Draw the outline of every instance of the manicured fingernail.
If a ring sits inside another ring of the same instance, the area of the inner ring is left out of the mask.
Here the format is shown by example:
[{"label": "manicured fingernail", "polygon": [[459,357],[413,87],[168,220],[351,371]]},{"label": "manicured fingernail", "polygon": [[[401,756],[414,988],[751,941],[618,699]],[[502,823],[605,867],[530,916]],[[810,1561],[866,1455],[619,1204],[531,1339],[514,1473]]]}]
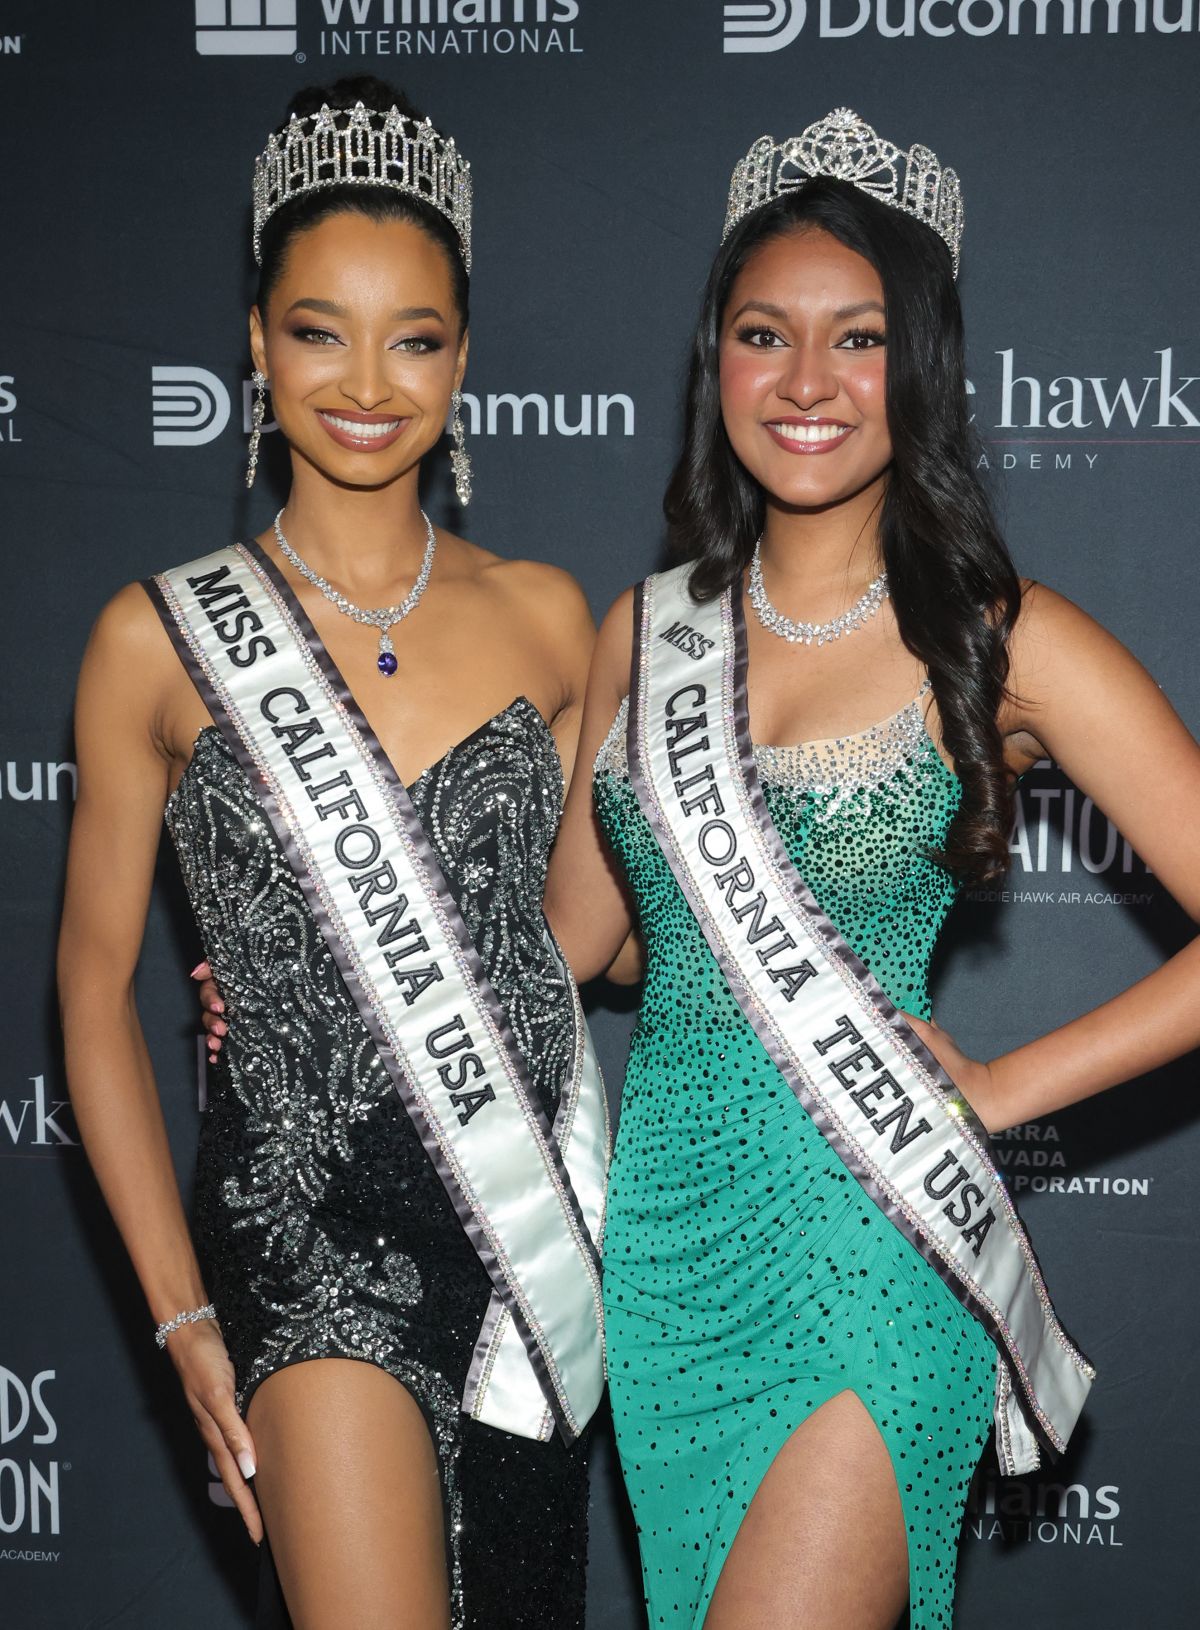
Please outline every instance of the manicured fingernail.
[{"label": "manicured fingernail", "polygon": [[197,978],[200,974],[204,967],[204,963],[202,962],[195,966],[188,976],[191,978]]},{"label": "manicured fingernail", "polygon": [[249,1451],[242,1451],[236,1457],[239,1468],[244,1478],[248,1481],[254,1478],[256,1471],[255,1461]]},{"label": "manicured fingernail", "polygon": [[225,1004],[219,999],[212,1003],[211,1010],[215,1013],[223,1013],[225,1010]]}]

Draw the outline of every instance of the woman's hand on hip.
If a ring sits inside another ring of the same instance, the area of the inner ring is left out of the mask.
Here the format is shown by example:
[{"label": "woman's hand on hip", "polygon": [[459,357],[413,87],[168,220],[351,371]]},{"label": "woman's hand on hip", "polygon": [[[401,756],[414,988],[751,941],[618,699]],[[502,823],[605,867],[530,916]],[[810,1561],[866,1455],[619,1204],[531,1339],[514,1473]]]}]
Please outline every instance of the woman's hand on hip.
[{"label": "woman's hand on hip", "polygon": [[190,978],[199,983],[198,996],[202,1011],[202,1024],[206,1034],[206,1042],[210,1059],[215,1058],[221,1049],[223,1039],[229,1027],[223,1017],[225,1006],[207,961],[202,961],[191,971]]},{"label": "woman's hand on hip", "polygon": [[1002,1124],[995,1114],[993,1075],[989,1064],[968,1057],[949,1034],[934,1022],[906,1013],[905,1018],[942,1067],[988,1131]]}]

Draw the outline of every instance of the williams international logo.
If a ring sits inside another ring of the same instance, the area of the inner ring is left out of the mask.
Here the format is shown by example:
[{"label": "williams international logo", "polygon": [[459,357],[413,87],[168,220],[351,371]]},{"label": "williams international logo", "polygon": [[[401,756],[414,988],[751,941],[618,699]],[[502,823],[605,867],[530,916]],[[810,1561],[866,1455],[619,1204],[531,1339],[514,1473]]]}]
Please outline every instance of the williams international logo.
[{"label": "williams international logo", "polygon": [[291,55],[297,51],[297,0],[195,0],[196,50],[203,55]]},{"label": "williams international logo", "polygon": [[977,1540],[994,1541],[1006,1546],[1019,1543],[1122,1547],[1117,1520],[1121,1514],[1119,1485],[1101,1485],[1093,1488],[1085,1484],[1001,1479],[992,1472],[977,1478],[969,1494],[964,1532]]},{"label": "williams international logo", "polygon": [[230,418],[231,407],[229,393],[222,381],[210,371],[197,367],[156,366],[152,369],[153,441],[155,446],[198,446],[213,441],[225,430]]},{"label": "williams international logo", "polygon": [[0,374],[0,444],[21,442],[22,438],[17,431],[16,415],[18,406],[18,400],[15,389],[15,379],[13,375]]},{"label": "williams international logo", "polygon": [[1191,0],[811,0],[758,0],[754,3],[726,0],[723,5],[725,53],[764,53],[778,51],[798,40],[803,30],[822,39],[845,39],[871,32],[883,38],[1015,35],[1131,34],[1195,32],[1200,26]]},{"label": "williams international logo", "polygon": [[579,24],[582,0],[302,0],[195,0],[196,50],[203,55],[291,55],[301,64],[314,54],[323,57],[440,55],[457,57],[476,56],[574,55],[583,53]]},{"label": "williams international logo", "polygon": [[69,1471],[69,1464],[48,1457],[46,1451],[58,1441],[58,1427],[46,1395],[57,1374],[52,1368],[36,1373],[28,1381],[0,1365],[0,1562],[58,1562],[61,1552],[45,1548],[46,1543],[61,1534],[60,1471]]}]

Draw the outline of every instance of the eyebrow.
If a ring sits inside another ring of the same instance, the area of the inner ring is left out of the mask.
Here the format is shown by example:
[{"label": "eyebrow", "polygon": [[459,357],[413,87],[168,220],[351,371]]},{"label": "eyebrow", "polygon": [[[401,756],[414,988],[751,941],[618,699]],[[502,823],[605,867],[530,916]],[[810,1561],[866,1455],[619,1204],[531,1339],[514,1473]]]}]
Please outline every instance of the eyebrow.
[{"label": "eyebrow", "polygon": [[[789,314],[782,308],[766,301],[751,300],[743,304],[729,321],[735,321],[747,312],[753,310],[781,321],[789,321]],[[872,312],[885,316],[885,308],[880,302],[869,300],[853,305],[839,308],[833,314],[835,320],[842,321]]]},{"label": "eyebrow", "polygon": [[[303,298],[294,302],[288,309],[288,315],[295,311],[303,309],[329,316],[344,318],[349,315],[346,309],[336,303],[316,298]],[[436,308],[425,306],[396,309],[390,315],[390,321],[408,321],[426,318],[432,318],[444,321],[443,314]]]}]

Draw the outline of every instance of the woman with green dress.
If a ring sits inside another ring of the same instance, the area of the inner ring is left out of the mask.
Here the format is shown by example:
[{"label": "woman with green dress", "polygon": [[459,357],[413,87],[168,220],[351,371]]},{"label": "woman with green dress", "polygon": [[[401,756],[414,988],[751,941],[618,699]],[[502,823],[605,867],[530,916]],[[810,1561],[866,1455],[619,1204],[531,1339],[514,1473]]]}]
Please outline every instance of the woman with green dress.
[{"label": "woman with green dress", "polygon": [[958,887],[998,876],[1007,863],[1016,777],[1048,754],[1105,810],[1186,908],[1200,913],[1200,750],[1147,673],[1112,637],[1055,592],[1019,581],[975,475],[955,278],[963,216],[957,178],[923,147],[901,152],[844,109],[788,142],[759,141],[735,172],[725,239],[711,272],[693,348],[684,446],[665,504],[679,566],[619,599],[600,628],[579,750],[596,762],[592,797],[577,777],[551,866],[547,912],[580,980],[606,969],[636,926],[644,951],[644,991],[623,1091],[604,1242],[608,1368],[617,1442],[636,1521],[652,1630],[889,1630],[908,1600],[912,1630],[951,1624],[957,1541],[969,1482],[995,1419],[1001,1464],[1022,1471],[1065,1444],[1093,1374],[1055,1319],[1026,1239],[987,1157],[985,1132],[1048,1114],[1200,1044],[1200,948],[1194,943],[1141,983],[1068,1025],[985,1064],[968,1059],[930,1019],[929,960]]}]

